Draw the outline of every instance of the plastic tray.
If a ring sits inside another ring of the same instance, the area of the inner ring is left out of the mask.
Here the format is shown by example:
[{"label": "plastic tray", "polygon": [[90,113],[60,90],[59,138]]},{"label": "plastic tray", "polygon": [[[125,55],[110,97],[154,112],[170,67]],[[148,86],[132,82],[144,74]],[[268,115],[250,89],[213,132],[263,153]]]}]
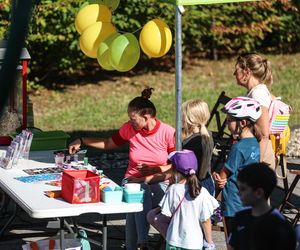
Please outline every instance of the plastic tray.
[{"label": "plastic tray", "polygon": [[129,203],[142,203],[144,199],[144,191],[142,188],[141,190],[136,192],[128,191],[125,189],[124,188],[123,195],[123,201]]},{"label": "plastic tray", "polygon": [[107,203],[118,203],[122,202],[123,191],[122,189],[120,190],[109,191],[101,190],[101,196],[100,194],[101,200],[102,202]]},{"label": "plastic tray", "polygon": [[32,142],[30,150],[32,151],[49,150],[65,149],[66,147],[67,140],[70,136],[63,131],[47,131],[43,132],[36,132],[34,133]]}]

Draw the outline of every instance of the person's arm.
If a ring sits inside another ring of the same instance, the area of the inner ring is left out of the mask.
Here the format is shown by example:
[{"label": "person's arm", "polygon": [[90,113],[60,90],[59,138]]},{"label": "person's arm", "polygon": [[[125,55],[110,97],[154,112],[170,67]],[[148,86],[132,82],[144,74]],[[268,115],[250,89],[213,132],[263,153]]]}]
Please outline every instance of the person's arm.
[{"label": "person's arm", "polygon": [[258,138],[260,141],[260,158],[262,162],[263,156],[264,156],[266,151],[269,138],[269,115],[268,108],[261,106],[262,113],[261,117],[257,120],[255,128],[258,133]]},{"label": "person's arm", "polygon": [[144,176],[146,176],[151,175],[168,171],[172,166],[171,164],[159,166],[150,166],[146,164],[138,164],[137,167],[140,173]]},{"label": "person's arm", "polygon": [[69,153],[72,154],[76,153],[80,148],[80,147],[82,144],[96,148],[101,149],[107,150],[114,149],[118,147],[119,146],[115,144],[111,137],[109,138],[90,138],[82,137],[78,139],[77,139],[69,144]]},{"label": "person's arm", "polygon": [[204,221],[201,222],[202,227],[206,242],[210,244],[213,244],[212,235],[212,228],[211,219],[209,218],[208,220]]},{"label": "person's arm", "polygon": [[141,183],[151,183],[149,184],[161,182],[168,179],[172,176],[172,172],[171,167],[170,169],[164,172],[158,173],[155,174],[142,177],[137,177],[131,176],[127,178],[128,182]]}]

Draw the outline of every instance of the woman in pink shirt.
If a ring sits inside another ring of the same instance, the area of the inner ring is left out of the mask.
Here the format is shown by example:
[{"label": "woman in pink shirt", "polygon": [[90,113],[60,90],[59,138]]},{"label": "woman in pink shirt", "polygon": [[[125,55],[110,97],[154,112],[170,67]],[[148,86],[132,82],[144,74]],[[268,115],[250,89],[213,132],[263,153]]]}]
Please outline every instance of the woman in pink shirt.
[{"label": "woman in pink shirt", "polygon": [[[156,119],[156,110],[155,106],[149,99],[154,88],[148,88],[143,91],[141,96],[134,98],[128,105],[128,111],[129,121],[122,125],[118,132],[109,138],[80,138],[76,140],[69,145],[69,153],[75,153],[80,147],[83,144],[97,148],[108,150],[117,148],[125,143],[129,142],[129,162],[124,181],[129,182],[137,182],[141,183],[142,187],[145,191],[144,196],[144,207],[143,212],[127,214],[126,221],[126,250],[137,249],[147,249],[147,245],[149,226],[146,217],[148,211],[158,204],[160,200],[163,196],[168,184],[169,174],[164,173],[168,168],[168,154],[175,150],[175,141],[174,139],[175,129],[168,125]],[[147,168],[159,169],[159,173],[153,175],[153,171],[142,171],[143,166],[147,166]]]}]

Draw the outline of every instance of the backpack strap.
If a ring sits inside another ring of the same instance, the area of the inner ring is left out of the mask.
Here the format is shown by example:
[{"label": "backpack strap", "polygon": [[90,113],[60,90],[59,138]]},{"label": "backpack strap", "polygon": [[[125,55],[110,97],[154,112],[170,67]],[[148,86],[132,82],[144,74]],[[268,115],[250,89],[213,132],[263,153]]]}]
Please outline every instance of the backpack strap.
[{"label": "backpack strap", "polygon": [[35,242],[31,242],[30,244],[30,248],[33,250],[39,250],[39,247],[37,243]]},{"label": "backpack strap", "polygon": [[[50,239],[49,242],[49,248],[47,249],[52,250],[56,249],[55,248],[55,244],[57,242],[53,239]],[[33,250],[40,250],[39,246],[38,246],[37,242],[31,242],[30,244],[30,248]]]},{"label": "backpack strap", "polygon": [[55,248],[55,243],[56,243],[54,239],[50,239],[49,242],[49,250],[54,250]]},{"label": "backpack strap", "polygon": [[186,191],[183,197],[175,210],[172,214],[171,218],[169,219],[171,220],[176,212],[177,212],[185,198],[188,192],[189,191]]},{"label": "backpack strap", "polygon": [[[275,156],[276,163],[275,167],[275,171],[277,178],[282,179],[286,179],[287,177],[287,165],[286,156],[282,154],[283,155]],[[278,174],[278,170],[280,166],[281,166],[282,171],[282,175]],[[282,167],[280,164],[281,162],[281,158],[282,160]]]},{"label": "backpack strap", "polygon": [[[287,177],[287,170],[286,153],[286,149],[290,136],[290,131],[289,126],[286,126],[285,130],[283,132],[281,137],[279,137],[279,138],[274,135],[270,135],[270,138],[272,142],[272,146],[275,154],[275,161],[276,159],[275,170],[276,174],[279,179],[286,179]],[[278,169],[281,165],[282,172],[282,176],[278,174]],[[281,160],[282,158],[282,162]]]}]

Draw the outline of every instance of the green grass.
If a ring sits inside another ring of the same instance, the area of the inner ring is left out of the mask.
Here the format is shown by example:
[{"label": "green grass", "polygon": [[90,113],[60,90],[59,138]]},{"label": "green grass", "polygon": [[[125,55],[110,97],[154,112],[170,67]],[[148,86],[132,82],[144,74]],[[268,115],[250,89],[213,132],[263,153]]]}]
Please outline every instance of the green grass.
[{"label": "green grass", "polygon": [[[34,107],[34,114],[35,126],[45,130],[55,130],[60,129],[67,132],[80,131],[104,131],[117,129],[123,122],[127,121],[127,116],[126,111],[128,102],[134,97],[139,95],[141,91],[146,85],[154,87],[155,90],[151,99],[157,107],[158,112],[157,117],[165,122],[175,126],[175,73],[152,72],[141,75],[137,75],[130,77],[115,77],[112,82],[107,80],[100,82],[88,82],[83,85],[77,84],[75,79],[72,87],[67,87],[62,91],[41,91],[39,95],[31,95]],[[225,91],[228,96],[232,97],[245,94],[247,90],[237,85],[233,73],[235,63],[235,59],[227,59],[218,61],[200,60],[192,60],[185,67],[183,71],[183,88],[182,97],[183,101],[193,98],[199,98],[206,101],[212,109],[221,91]],[[291,127],[300,123],[300,116],[299,112],[300,108],[300,54],[292,55],[266,55],[271,62],[273,70],[274,82],[272,89],[273,95],[282,96],[284,101],[292,106],[293,111],[290,122]],[[99,74],[104,73],[100,70]]]}]

